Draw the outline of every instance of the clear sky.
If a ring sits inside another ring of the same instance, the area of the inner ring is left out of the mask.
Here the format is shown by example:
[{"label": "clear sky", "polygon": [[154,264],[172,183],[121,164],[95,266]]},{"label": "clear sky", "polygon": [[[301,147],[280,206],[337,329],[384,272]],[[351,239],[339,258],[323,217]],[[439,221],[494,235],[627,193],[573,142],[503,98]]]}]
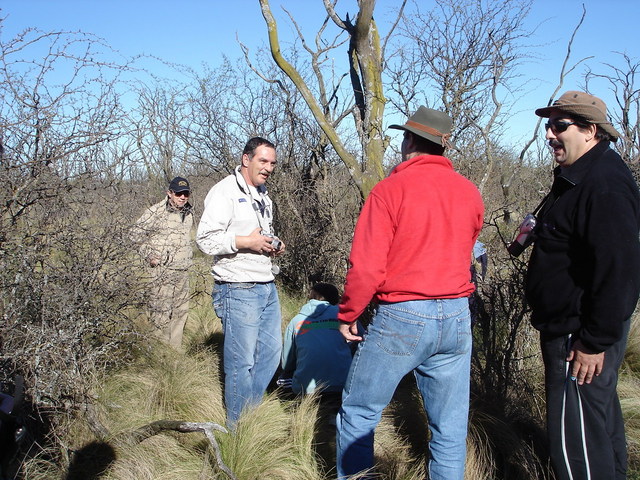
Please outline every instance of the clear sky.
[{"label": "clear sky", "polygon": [[[154,55],[170,62],[185,64],[197,69],[204,63],[215,66],[225,54],[233,59],[242,56],[235,35],[253,49],[266,43],[266,29],[257,0],[0,0],[0,16],[4,18],[1,35],[4,41],[28,27],[35,27],[44,31],[65,30],[90,32],[99,36],[125,56],[140,54]],[[636,60],[640,58],[640,44],[637,31],[640,18],[640,0],[532,0],[531,25],[541,24],[533,42],[540,45],[535,52],[539,60],[529,64],[522,74],[538,81],[538,86],[518,104],[523,114],[517,114],[520,122],[529,123],[531,132],[536,119],[530,110],[546,103],[557,82],[558,73],[566,52],[566,44],[581,15],[583,2],[587,10],[587,17],[574,43],[574,61],[587,56],[595,56],[590,65],[611,62],[614,58],[612,51],[623,51]],[[283,41],[292,28],[279,7],[285,6],[310,36],[324,20],[322,0],[271,0],[272,10],[277,17]],[[389,9],[401,0],[377,0],[376,17],[384,35],[384,22],[389,19]],[[340,14],[357,12],[357,0],[339,0],[337,9]],[[576,89],[582,67],[565,81],[563,90]],[[593,92],[601,96],[607,100],[607,92]],[[429,6],[431,0],[417,0]]]}]

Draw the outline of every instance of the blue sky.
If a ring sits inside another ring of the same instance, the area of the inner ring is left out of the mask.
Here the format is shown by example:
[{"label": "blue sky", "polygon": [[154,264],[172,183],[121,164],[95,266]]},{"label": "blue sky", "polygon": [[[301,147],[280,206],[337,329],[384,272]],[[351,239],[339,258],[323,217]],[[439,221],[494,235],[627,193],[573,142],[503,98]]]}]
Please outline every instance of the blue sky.
[{"label": "blue sky", "polygon": [[[5,19],[2,23],[2,39],[6,40],[28,27],[35,27],[44,31],[57,30],[79,30],[96,34],[125,56],[140,54],[154,55],[170,62],[185,64],[198,69],[204,62],[214,67],[224,55],[234,58],[242,56],[235,35],[253,49],[266,43],[266,29],[257,0],[0,0],[0,15]],[[526,67],[522,74],[533,79],[536,88],[519,102],[520,113],[513,113],[531,132],[536,119],[530,110],[545,103],[555,85],[568,40],[580,17],[583,2],[587,9],[587,18],[575,41],[573,60],[592,55],[591,65],[613,61],[612,51],[621,51],[636,59],[640,59],[640,43],[637,39],[637,25],[640,18],[640,0],[532,0],[531,25],[540,25],[534,42],[540,46],[534,50],[539,59]],[[271,0],[272,9],[277,16],[283,40],[292,30],[280,7],[285,6],[299,22],[304,31],[311,35],[324,18],[322,0]],[[377,0],[376,17],[384,35],[384,22],[390,19],[386,12],[400,0]],[[338,13],[356,12],[357,0],[339,0]],[[577,88],[578,74],[584,70],[580,68],[565,81],[564,90]],[[595,92],[607,100],[607,92]],[[418,0],[428,5],[430,0]]]}]

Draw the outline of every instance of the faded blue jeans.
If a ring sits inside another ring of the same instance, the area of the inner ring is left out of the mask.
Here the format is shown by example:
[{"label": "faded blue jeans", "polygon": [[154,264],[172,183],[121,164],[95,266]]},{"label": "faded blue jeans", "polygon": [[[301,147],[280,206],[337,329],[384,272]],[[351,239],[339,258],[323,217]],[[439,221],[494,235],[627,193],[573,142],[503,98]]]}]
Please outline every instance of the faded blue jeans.
[{"label": "faded blue jeans", "polygon": [[227,414],[227,426],[234,429],[240,415],[245,408],[257,405],[261,400],[278,367],[282,348],[281,313],[278,295],[274,282],[267,283],[215,283],[212,294],[214,310],[222,322],[224,337],[223,359],[225,378],[225,403]]},{"label": "faded blue jeans", "polygon": [[431,480],[462,480],[464,475],[469,402],[471,338],[468,298],[424,300],[379,305],[377,312],[354,357],[343,393],[342,407],[337,418],[337,477],[342,479],[373,466],[374,431],[381,418],[382,411],[389,403],[401,379],[410,372],[414,372],[428,418],[431,432],[429,470]]}]

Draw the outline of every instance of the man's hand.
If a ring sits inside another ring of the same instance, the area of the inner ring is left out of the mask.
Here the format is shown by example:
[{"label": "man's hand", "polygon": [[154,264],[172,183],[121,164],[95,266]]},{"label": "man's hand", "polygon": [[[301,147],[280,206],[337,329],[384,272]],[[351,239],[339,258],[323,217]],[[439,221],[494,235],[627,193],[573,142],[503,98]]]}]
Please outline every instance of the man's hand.
[{"label": "man's hand", "polygon": [[349,324],[347,323],[340,322],[339,326],[339,330],[347,342],[362,341],[362,337],[358,335],[358,329],[357,320]]},{"label": "man's hand", "polygon": [[566,360],[569,362],[573,362],[571,368],[571,375],[572,379],[576,379],[579,385],[585,383],[590,384],[594,376],[598,376],[602,371],[605,358],[605,352],[597,353],[592,353],[584,346],[579,339],[573,345]]},{"label": "man's hand", "polygon": [[236,236],[236,247],[240,250],[249,250],[263,254],[270,254],[276,251],[271,244],[272,239],[261,234],[262,229],[258,227],[247,236]]},{"label": "man's hand", "polygon": [[276,257],[277,257],[283,254],[285,250],[286,246],[284,242],[281,239],[280,241],[280,245],[278,249],[276,250],[275,248],[272,252],[272,255]]},{"label": "man's hand", "polygon": [[154,255],[150,255],[147,257],[147,261],[151,267],[157,267],[160,263],[160,259],[158,256]]}]

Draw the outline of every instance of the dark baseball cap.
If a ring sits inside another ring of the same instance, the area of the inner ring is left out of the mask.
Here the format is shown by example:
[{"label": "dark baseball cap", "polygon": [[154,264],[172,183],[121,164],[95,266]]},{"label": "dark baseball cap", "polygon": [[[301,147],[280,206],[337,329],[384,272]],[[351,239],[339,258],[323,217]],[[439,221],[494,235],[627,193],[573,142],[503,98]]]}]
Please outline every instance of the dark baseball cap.
[{"label": "dark baseball cap", "polygon": [[189,192],[190,188],[188,180],[182,177],[176,177],[169,183],[169,190],[175,193],[184,192]]}]

